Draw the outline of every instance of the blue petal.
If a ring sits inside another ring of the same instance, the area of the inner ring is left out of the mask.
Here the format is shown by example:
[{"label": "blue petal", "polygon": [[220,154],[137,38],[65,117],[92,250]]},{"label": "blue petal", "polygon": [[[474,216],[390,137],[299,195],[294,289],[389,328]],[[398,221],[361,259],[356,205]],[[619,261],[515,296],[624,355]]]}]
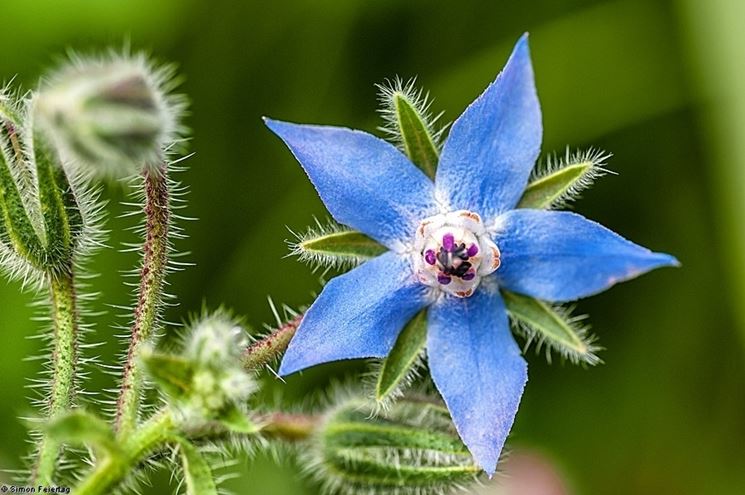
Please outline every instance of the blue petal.
[{"label": "blue petal", "polygon": [[493,237],[501,252],[502,265],[495,274],[500,285],[510,290],[548,301],[569,301],[588,296],[605,290],[616,283],[635,277],[655,268],[678,265],[677,260],[670,255],[652,252],[625,239],[610,230],[575,213],[524,209],[509,211],[497,220],[499,232]]},{"label": "blue petal", "polygon": [[300,125],[266,119],[266,125],[285,142],[305,170],[331,214],[338,222],[363,232],[392,249],[400,248],[399,241],[409,242],[422,219],[437,213],[434,198],[434,186],[429,178],[392,145],[368,133],[337,127]]},{"label": "blue petal", "polygon": [[465,209],[477,212],[487,221],[514,207],[521,197],[540,149],[542,134],[541,111],[535,88],[534,77],[526,34],[517,43],[505,67],[494,82],[470,105],[454,124],[444,145],[436,177],[437,194],[454,209]]},{"label": "blue petal", "polygon": [[279,371],[280,375],[287,375],[308,367],[331,361],[368,357],[385,357],[392,347],[398,334],[406,323],[429,302],[426,289],[414,278],[408,259],[390,251],[332,280],[325,286],[321,294],[306,313],[285,354]]},{"label": "blue petal", "polygon": [[432,377],[447,405],[459,434],[479,465],[490,475],[494,474],[501,451],[513,423],[527,378],[527,366],[511,334],[506,310],[498,291],[482,285],[471,298],[458,299],[446,296],[430,308],[427,349],[429,364]]}]

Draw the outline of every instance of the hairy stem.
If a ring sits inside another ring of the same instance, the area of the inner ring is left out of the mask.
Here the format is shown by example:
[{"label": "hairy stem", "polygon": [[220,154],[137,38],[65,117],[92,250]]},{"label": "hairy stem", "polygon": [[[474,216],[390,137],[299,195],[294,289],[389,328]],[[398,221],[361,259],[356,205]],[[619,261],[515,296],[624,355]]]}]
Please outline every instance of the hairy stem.
[{"label": "hairy stem", "polygon": [[[53,418],[69,409],[73,401],[75,384],[74,380],[77,356],[77,348],[78,318],[76,304],[76,297],[72,269],[65,273],[49,277],[49,282],[52,304],[52,316],[54,328],[53,339],[54,344],[53,355],[53,375],[48,412],[48,417]],[[60,447],[58,442],[44,436],[39,443],[37,459],[32,474],[33,485],[44,485],[52,482]]]},{"label": "hairy stem", "polygon": [[84,478],[73,492],[77,495],[95,495],[109,493],[128,475],[133,471],[136,466],[145,460],[148,455],[160,449],[173,438],[176,431],[171,410],[165,410],[156,414],[129,437],[123,441],[121,452],[115,455],[109,455],[101,460],[93,470]]},{"label": "hairy stem", "polygon": [[257,370],[271,363],[285,352],[302,319],[303,313],[296,316],[289,321],[275,329],[267,335],[248,346],[244,352],[242,358],[242,362],[245,369],[250,370]]},{"label": "hairy stem", "polygon": [[167,268],[170,219],[169,191],[166,164],[162,164],[158,170],[146,170],[144,174],[145,196],[146,235],[143,248],[143,255],[138,296],[131,333],[131,338],[126,361],[124,368],[120,393],[117,403],[115,426],[120,437],[124,438],[132,432],[137,424],[142,386],[142,372],[136,358],[141,347],[151,337],[158,322],[163,286]]},{"label": "hairy stem", "polygon": [[[97,495],[111,492],[149,456],[162,450],[179,435],[179,429],[173,418],[171,410],[166,408],[155,414],[129,437],[123,440],[121,451],[103,457],[93,469],[74,490],[75,495]],[[263,425],[262,432],[269,436],[289,441],[303,441],[314,433],[320,421],[320,416],[281,412],[273,412],[263,416],[260,420]],[[215,439],[225,432],[208,428],[184,432],[188,438],[195,440]]]},{"label": "hairy stem", "polygon": [[280,412],[274,412],[264,416],[260,420],[263,425],[261,432],[268,436],[290,441],[298,441],[307,439],[314,433],[319,424],[321,417],[303,414]]}]

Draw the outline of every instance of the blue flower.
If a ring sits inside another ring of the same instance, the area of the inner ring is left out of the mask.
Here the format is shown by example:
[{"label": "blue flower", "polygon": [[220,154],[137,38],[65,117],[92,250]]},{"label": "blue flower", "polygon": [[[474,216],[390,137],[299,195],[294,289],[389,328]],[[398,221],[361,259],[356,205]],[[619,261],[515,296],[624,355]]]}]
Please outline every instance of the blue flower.
[{"label": "blue flower", "polygon": [[330,281],[308,310],[281,363],[280,374],[286,375],[320,363],[353,358],[386,357],[405,324],[422,309],[428,307],[427,353],[431,375],[448,408],[461,437],[485,472],[493,475],[502,448],[513,422],[527,378],[527,366],[512,336],[500,288],[552,302],[566,302],[591,295],[658,267],[678,264],[674,257],[648,250],[575,213],[516,208],[539,153],[542,136],[541,115],[526,36],[522,36],[499,77],[456,119],[442,149],[434,183],[394,146],[365,132],[336,127],[303,125],[267,120],[267,126],[287,144],[310,178],[335,220],[365,233],[387,247],[389,251]]}]

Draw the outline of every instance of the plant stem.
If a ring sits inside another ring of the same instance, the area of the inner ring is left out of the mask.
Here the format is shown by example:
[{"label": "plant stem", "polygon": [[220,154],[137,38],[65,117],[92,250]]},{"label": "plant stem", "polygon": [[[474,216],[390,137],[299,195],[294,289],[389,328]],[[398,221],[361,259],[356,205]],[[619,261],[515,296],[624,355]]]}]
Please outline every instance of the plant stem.
[{"label": "plant stem", "polygon": [[296,331],[304,315],[302,314],[296,316],[289,321],[275,329],[267,335],[248,346],[244,352],[242,358],[242,362],[245,369],[250,370],[256,370],[271,363],[274,360],[283,354]]},{"label": "plant stem", "polygon": [[132,473],[134,467],[145,459],[147,455],[157,450],[172,438],[175,432],[173,417],[170,410],[164,410],[154,415],[124,442],[121,455],[110,455],[104,458],[77,487],[73,492],[77,495],[96,495],[109,493],[128,475]]},{"label": "plant stem", "polygon": [[139,349],[151,337],[158,322],[160,308],[162,300],[162,291],[168,263],[170,218],[169,190],[166,164],[162,164],[157,170],[148,169],[144,172],[146,233],[143,249],[143,255],[137,304],[135,309],[127,360],[124,366],[122,382],[117,405],[115,424],[119,437],[124,438],[131,434],[137,424],[142,386],[142,372],[137,361]]},{"label": "plant stem", "polygon": [[[73,272],[71,270],[55,276],[49,276],[49,282],[52,304],[52,316],[54,327],[53,374],[48,412],[48,418],[53,418],[69,409],[73,402],[74,390],[74,379],[77,356],[77,330],[78,320]],[[33,485],[47,485],[51,483],[60,449],[60,444],[44,435],[39,443],[37,459],[32,474]]]},{"label": "plant stem", "polygon": [[321,418],[318,416],[303,414],[279,412],[275,412],[266,415],[259,420],[264,425],[261,431],[265,434],[272,437],[292,441],[297,441],[304,440],[311,436],[317,428]]},{"label": "plant stem", "polygon": [[[129,437],[124,439],[120,453],[103,458],[72,492],[76,495],[97,495],[109,493],[119,485],[124,478],[132,473],[137,465],[143,462],[148,455],[158,452],[179,434],[179,429],[173,418],[171,410],[167,408],[156,413]],[[260,421],[263,425],[262,432],[269,436],[289,441],[303,441],[314,433],[320,421],[321,417],[302,414],[279,412],[272,412],[261,417]],[[214,439],[226,433],[216,425],[214,430],[208,426],[206,428],[183,433],[192,440]]]}]

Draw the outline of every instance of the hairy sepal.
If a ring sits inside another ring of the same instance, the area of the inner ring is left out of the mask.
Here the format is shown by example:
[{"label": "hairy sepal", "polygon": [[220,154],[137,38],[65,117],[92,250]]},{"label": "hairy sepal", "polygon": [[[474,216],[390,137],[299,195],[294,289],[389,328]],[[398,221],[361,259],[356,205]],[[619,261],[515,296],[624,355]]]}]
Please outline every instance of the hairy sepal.
[{"label": "hairy sepal", "polygon": [[34,226],[28,213],[19,188],[11,168],[15,160],[9,151],[8,146],[4,139],[0,139],[0,241],[4,244],[20,258],[40,271],[45,270],[46,266],[45,262],[46,258],[45,248],[43,242]]},{"label": "hairy sepal", "polygon": [[324,223],[316,220],[316,227],[311,227],[303,234],[295,234],[295,240],[288,242],[291,249],[291,255],[297,256],[300,261],[308,263],[317,268],[332,268],[339,269],[350,268],[386,252],[386,248],[364,234],[350,230],[332,221]]},{"label": "hairy sepal", "polygon": [[33,143],[34,161],[36,165],[39,195],[46,234],[46,241],[47,269],[59,273],[69,269],[74,261],[75,246],[83,232],[84,224],[81,212],[76,197],[58,154],[46,136],[37,129],[34,134]]},{"label": "hairy sepal", "polygon": [[387,402],[403,394],[403,391],[416,375],[417,365],[421,360],[426,342],[427,322],[427,310],[422,310],[407,324],[399,335],[389,355],[383,360],[377,373],[377,379],[375,389],[375,399],[384,406]]},{"label": "hairy sepal", "polygon": [[378,85],[379,90],[380,112],[386,124],[380,128],[410,159],[415,164],[431,178],[434,179],[439,159],[439,152],[441,136],[444,129],[435,130],[436,123],[441,115],[432,116],[429,110],[431,103],[429,96],[420,89],[416,89],[415,84],[416,80],[412,79],[404,83],[400,78],[396,78],[392,81],[388,81],[384,84]]},{"label": "hairy sepal", "polygon": [[503,296],[508,312],[516,324],[518,331],[526,336],[527,340],[526,349],[531,343],[536,342],[538,351],[545,344],[547,358],[550,362],[551,351],[555,351],[572,362],[593,365],[600,363],[600,359],[595,353],[602,348],[594,345],[594,338],[588,335],[588,328],[580,324],[582,317],[572,317],[569,311],[563,308],[555,307],[531,297],[510,292],[502,291]]},{"label": "hairy sepal", "polygon": [[427,401],[400,401],[382,414],[375,416],[376,404],[365,401],[352,399],[333,410],[317,433],[307,468],[323,485],[329,493],[356,494],[361,492],[373,494],[417,495],[448,493],[453,489],[473,482],[480,472],[466,448],[460,440],[445,408]]},{"label": "hairy sepal", "polygon": [[563,158],[549,158],[545,166],[538,168],[534,173],[518,205],[519,208],[547,209],[564,207],[572,201],[578,198],[582,191],[590,187],[596,178],[600,177],[609,171],[603,167],[611,155],[598,150],[591,149],[583,152],[578,152],[571,154],[568,149]]}]

